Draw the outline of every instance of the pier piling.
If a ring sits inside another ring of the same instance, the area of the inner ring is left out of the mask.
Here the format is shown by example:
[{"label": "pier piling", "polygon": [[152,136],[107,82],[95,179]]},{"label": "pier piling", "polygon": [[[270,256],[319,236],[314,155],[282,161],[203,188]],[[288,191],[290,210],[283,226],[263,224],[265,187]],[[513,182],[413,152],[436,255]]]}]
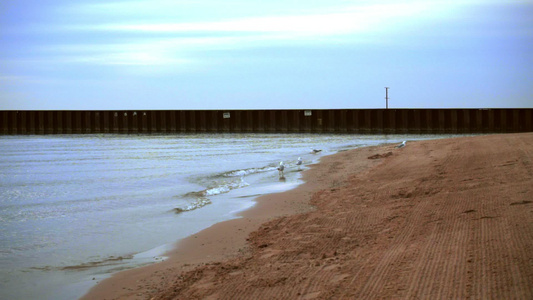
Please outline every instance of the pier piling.
[{"label": "pier piling", "polygon": [[164,110],[128,111],[0,111],[0,134],[87,134],[96,133],[147,134],[151,133],[220,132],[299,133],[464,133],[533,132],[533,109],[529,108],[519,109],[351,109],[291,110]]}]

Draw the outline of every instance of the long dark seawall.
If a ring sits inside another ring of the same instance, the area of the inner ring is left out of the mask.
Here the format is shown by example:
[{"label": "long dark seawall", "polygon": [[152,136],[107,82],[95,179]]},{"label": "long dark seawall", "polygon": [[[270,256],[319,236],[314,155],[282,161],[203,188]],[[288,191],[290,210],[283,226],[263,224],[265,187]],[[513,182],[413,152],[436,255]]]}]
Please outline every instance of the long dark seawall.
[{"label": "long dark seawall", "polygon": [[353,109],[289,110],[139,110],[67,111],[0,111],[0,134],[6,135],[21,134],[75,134],[114,133],[131,134],[207,132],[211,133],[222,132],[287,133],[482,133],[533,132],[533,108],[525,109]]}]

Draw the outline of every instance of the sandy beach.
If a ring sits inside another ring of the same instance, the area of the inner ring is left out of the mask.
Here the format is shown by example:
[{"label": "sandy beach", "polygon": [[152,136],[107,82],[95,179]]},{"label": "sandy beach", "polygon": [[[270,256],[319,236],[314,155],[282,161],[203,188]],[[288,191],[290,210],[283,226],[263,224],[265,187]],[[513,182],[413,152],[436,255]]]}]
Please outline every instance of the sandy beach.
[{"label": "sandy beach", "polygon": [[325,157],[303,174],[304,184],[288,192],[261,196],[253,208],[241,213],[242,218],[219,223],[179,242],[164,262],[119,273],[100,283],[81,299],[410,299],[533,299],[533,133],[468,137],[438,140],[410,142],[403,149],[390,145],[356,149]]}]

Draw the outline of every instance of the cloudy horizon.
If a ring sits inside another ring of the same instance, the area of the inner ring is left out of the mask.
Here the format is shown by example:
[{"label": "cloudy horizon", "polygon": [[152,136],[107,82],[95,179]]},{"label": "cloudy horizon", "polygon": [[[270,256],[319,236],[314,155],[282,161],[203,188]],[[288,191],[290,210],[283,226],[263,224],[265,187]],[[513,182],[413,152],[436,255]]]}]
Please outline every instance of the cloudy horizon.
[{"label": "cloudy horizon", "polygon": [[389,87],[389,107],[394,108],[507,108],[533,107],[533,20],[533,1],[419,1],[332,1],[318,0],[301,3],[294,1],[215,1],[209,0],[106,1],[84,0],[80,1],[46,0],[38,2],[6,0],[0,7],[0,110],[22,109],[267,109],[384,108],[385,85]]}]

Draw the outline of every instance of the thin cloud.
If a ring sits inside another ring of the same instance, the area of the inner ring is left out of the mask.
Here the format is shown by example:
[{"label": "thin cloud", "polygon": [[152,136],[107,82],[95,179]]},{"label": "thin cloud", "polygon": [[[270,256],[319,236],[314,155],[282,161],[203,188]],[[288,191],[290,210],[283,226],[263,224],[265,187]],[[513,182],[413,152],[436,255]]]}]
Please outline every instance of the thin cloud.
[{"label": "thin cloud", "polygon": [[[434,0],[430,1],[414,0],[401,1],[391,0],[311,0],[307,2],[284,1],[234,0],[223,1],[209,0],[102,1],[88,0],[66,2],[55,0],[36,2],[21,0],[14,3],[17,8],[9,17],[2,20],[0,52],[0,83],[5,90],[0,98],[19,90],[51,103],[63,97],[66,104],[75,97],[90,99],[88,106],[94,107],[94,99],[98,98],[107,105],[117,99],[116,94],[127,94],[127,105],[145,105],[148,93],[153,102],[176,108],[189,107],[194,100],[211,109],[213,98],[219,107],[236,106],[251,99],[262,99],[272,107],[283,107],[304,98],[307,105],[346,107],[355,105],[372,106],[368,99],[381,99],[382,85],[394,86],[398,106],[402,97],[416,103],[438,95],[432,105],[459,105],[456,99],[486,99],[488,104],[500,97],[484,87],[493,86],[501,90],[500,94],[516,93],[515,99],[530,94],[531,78],[527,63],[531,62],[531,20],[527,17],[532,10],[531,0]],[[131,91],[130,86],[144,87],[146,95]],[[38,80],[55,79],[57,84],[42,84]],[[189,100],[176,104],[176,95]],[[353,105],[354,95],[361,100]],[[419,84],[431,80],[431,86]]]},{"label": "thin cloud", "polygon": [[[176,22],[163,23],[151,22],[123,21],[116,23],[87,24],[63,27],[63,30],[74,31],[86,34],[97,32],[104,32],[110,36],[131,36],[129,42],[121,44],[114,42],[92,45],[88,45],[83,49],[91,49],[92,53],[86,53],[79,47],[59,46],[57,50],[73,54],[79,50],[79,57],[74,61],[112,65],[158,65],[192,63],[199,52],[212,51],[219,51],[281,45],[296,45],[300,43],[320,44],[325,43],[367,43],[371,40],[370,34],[384,30],[393,24],[423,13],[434,7],[422,1],[414,1],[409,3],[399,4],[395,3],[375,4],[353,7],[332,8],[323,13],[302,14],[237,18],[216,21]],[[145,6],[146,2],[113,2],[94,5],[88,9],[92,12],[109,10],[127,12],[135,19],[133,14]],[[88,6],[80,6],[79,11],[87,10]],[[171,5],[170,2],[164,1],[164,5]],[[348,38],[338,38],[343,36]]]},{"label": "thin cloud", "polygon": [[[380,44],[385,43],[378,33],[398,30],[430,15],[444,16],[455,8],[458,3],[441,1],[411,1],[400,3],[389,1],[362,1],[356,6],[322,6],[321,11],[308,9],[301,12],[288,15],[277,15],[249,17],[238,17],[222,19],[213,15],[199,16],[199,21],[209,17],[216,21],[150,22],[150,14],[169,16],[181,13],[183,9],[196,4],[191,1],[177,1],[160,0],[147,2],[143,1],[124,1],[104,3],[74,4],[63,10],[76,16],[118,14],[117,22],[108,22],[109,18],[104,17],[92,18],[90,23],[49,26],[36,29],[59,33],[69,31],[86,36],[94,43],[83,45],[57,45],[55,51],[65,54],[65,62],[95,63],[105,65],[159,65],[192,63],[197,60],[198,52],[219,51],[288,45],[310,44],[315,45],[326,44]],[[148,21],[142,22],[137,21],[144,14],[148,15]],[[115,41],[114,36],[123,40],[125,35],[129,38],[126,42]],[[102,32],[109,40],[100,40]],[[233,5],[237,5],[241,2],[237,1]]]},{"label": "thin cloud", "polygon": [[198,22],[175,22],[165,23],[143,22],[132,22],[112,23],[96,25],[85,25],[74,27],[72,29],[125,32],[175,33],[192,32],[232,32],[281,33],[306,36],[349,34],[367,31],[375,31],[380,30],[403,18],[409,18],[423,13],[434,7],[426,2],[414,2],[406,4],[382,4],[359,7],[344,7],[342,11],[317,14],[278,16],[267,16],[248,18],[241,18],[218,21]]}]

